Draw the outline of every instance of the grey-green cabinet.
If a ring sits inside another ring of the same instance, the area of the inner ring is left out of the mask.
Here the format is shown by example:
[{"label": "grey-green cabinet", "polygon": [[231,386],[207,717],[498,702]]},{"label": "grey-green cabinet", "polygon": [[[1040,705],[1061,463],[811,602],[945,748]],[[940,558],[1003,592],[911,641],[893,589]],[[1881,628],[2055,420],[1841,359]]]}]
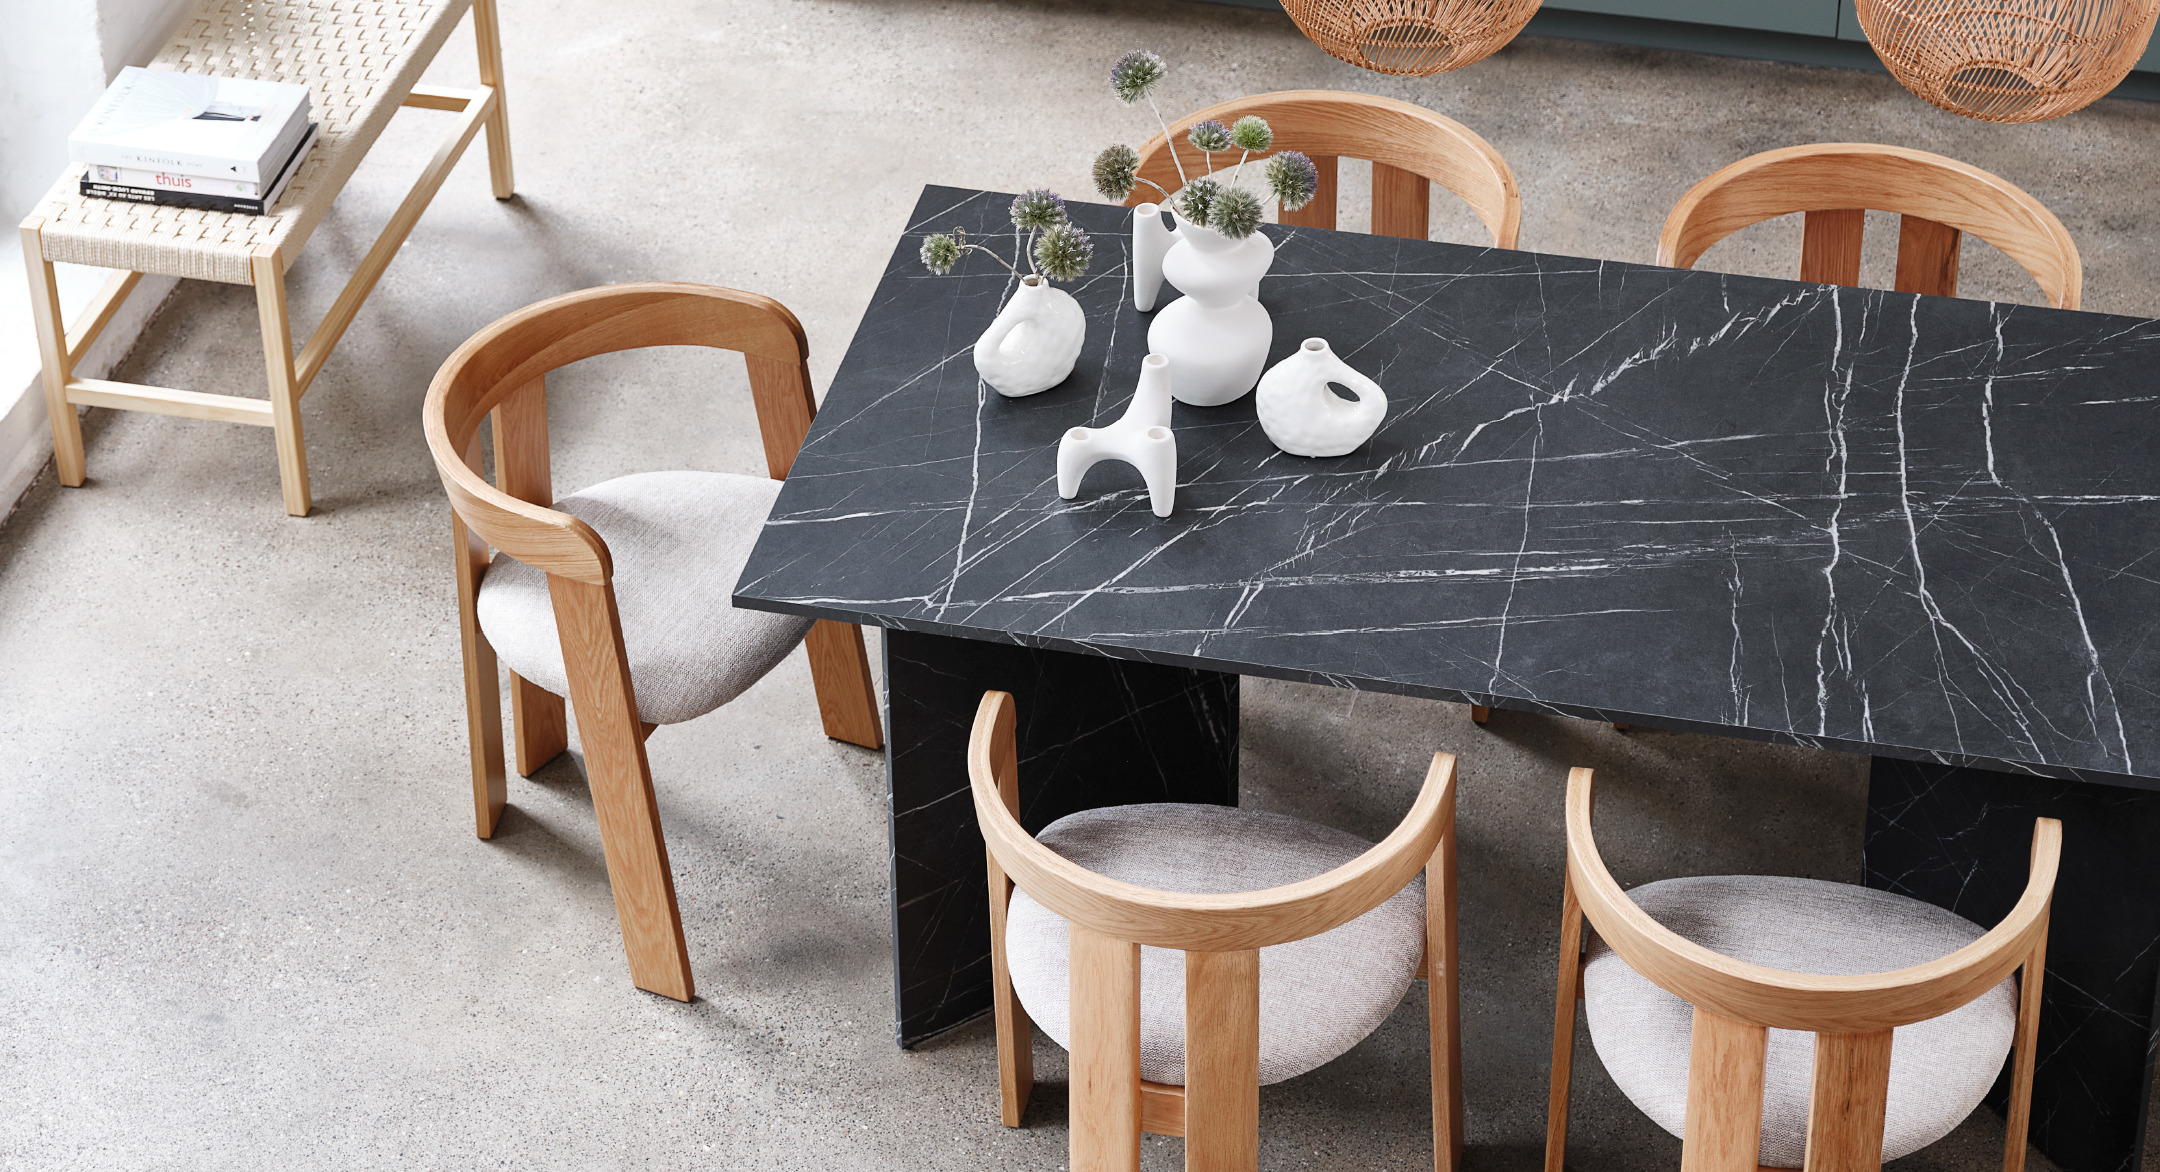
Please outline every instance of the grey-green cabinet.
[{"label": "grey-green cabinet", "polygon": [[[1840,0],[1545,0],[1543,8],[1631,17],[1648,18],[1832,38],[1840,34]],[[1842,0],[1849,10],[1851,0]]]}]

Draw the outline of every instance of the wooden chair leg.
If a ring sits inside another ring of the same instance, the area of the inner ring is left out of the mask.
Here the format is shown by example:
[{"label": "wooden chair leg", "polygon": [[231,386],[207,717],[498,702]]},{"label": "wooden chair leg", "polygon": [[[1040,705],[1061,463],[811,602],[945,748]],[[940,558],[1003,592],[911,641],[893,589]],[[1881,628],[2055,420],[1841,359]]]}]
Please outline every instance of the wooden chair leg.
[{"label": "wooden chair leg", "polygon": [[[998,1059],[1001,1121],[1005,1127],[1020,1127],[1033,1087],[1032,1023],[1012,986],[1005,945],[1010,900],[1014,887],[995,857],[986,849],[991,918],[991,939],[993,974],[993,1001]],[[1000,793],[1006,807],[1017,819],[1019,812],[1019,792],[1015,740],[1009,723],[1002,728],[994,746]]]},{"label": "wooden chair leg", "polygon": [[[1685,1172],[1757,1172],[1759,1156],[1767,1031],[1763,1028],[1698,1009],[1694,1010],[1682,1160]],[[1812,1133],[1808,1143],[1807,1168],[1817,1168],[1816,1144]],[[1875,1154],[1879,1162],[1881,1151],[1881,1114],[1877,1115]],[[1818,1065],[1817,1088],[1823,1089],[1821,1069]],[[1887,1060],[1887,1030],[1883,1056]],[[1810,1118],[1811,1133],[1817,1120]]]},{"label": "wooden chair leg", "polygon": [[1956,295],[1962,234],[1957,228],[1917,216],[1905,215],[1900,217],[1900,232],[1894,284],[1896,291],[1949,297]]},{"label": "wooden chair leg", "polygon": [[[1893,1030],[1861,1034],[1817,1034],[1805,1160],[1807,1172],[1879,1172],[1882,1160]],[[1700,1054],[1704,1012],[1696,1010],[1696,1051]],[[1762,1041],[1756,1041],[1755,1061],[1760,1071]],[[1759,1074],[1753,1088],[1759,1105],[1762,1085]],[[1688,1118],[1696,1117],[1692,1083]],[[1760,1037],[1765,1032],[1759,1027],[1745,1027]],[[1746,1154],[1753,1165],[1755,1152],[1751,1146]],[[1691,1081],[1696,1077],[1697,1065],[1691,1065]]]},{"label": "wooden chair leg", "polygon": [[1372,233],[1422,240],[1429,239],[1430,181],[1425,176],[1375,161],[1372,165]]},{"label": "wooden chair leg", "polygon": [[1804,214],[1802,256],[1799,277],[1803,281],[1852,287],[1858,285],[1865,225],[1865,211],[1861,209],[1829,209],[1809,211]]},{"label": "wooden chair leg", "polygon": [[1576,1011],[1580,995],[1583,916],[1570,877],[1564,879],[1562,929],[1559,952],[1544,1172],[1563,1172]]},{"label": "wooden chair leg", "polygon": [[297,380],[286,301],[284,265],[280,251],[264,245],[252,257],[252,275],[256,293],[267,370],[279,468],[285,506],[291,516],[304,516],[311,510],[311,495],[299,403],[302,392]]},{"label": "wooden chair leg", "polygon": [[512,672],[511,676],[512,726],[515,743],[516,768],[520,776],[530,777],[568,748],[568,723],[564,699]]},{"label": "wooden chair leg", "polygon": [[2004,1172],[2023,1172],[2026,1158],[2036,1047],[2046,960],[2046,926],[2049,918],[2043,914],[2038,941],[2022,967],[2020,975],[2018,1021],[2013,1052],[2012,1078],[2007,1117]]},{"label": "wooden chair leg", "polygon": [[1070,928],[1070,1172],[1138,1172],[1140,1150],[1139,945],[1109,937],[1075,922]]},{"label": "wooden chair leg", "polygon": [[478,583],[487,563],[486,545],[453,511],[452,520],[469,750],[477,836],[483,839],[491,838],[507,802],[499,692],[499,675],[496,655],[479,627],[475,605]]},{"label": "wooden chair leg", "polygon": [[1337,156],[1315,155],[1310,157],[1315,167],[1317,183],[1314,196],[1305,206],[1295,211],[1283,210],[1279,212],[1279,222],[1288,225],[1335,229],[1338,200],[1337,184],[1338,162]]},{"label": "wooden chair leg", "polygon": [[1435,1134],[1434,1165],[1436,1172],[1454,1172],[1461,1167],[1464,1144],[1464,1120],[1459,1005],[1459,960],[1457,927],[1456,848],[1451,792],[1442,839],[1426,870],[1427,928],[1426,948],[1432,1107]]},{"label": "wooden chair leg", "polygon": [[495,105],[486,120],[485,129],[493,196],[500,201],[514,196],[514,186],[503,81],[499,23],[495,0],[474,0],[472,6],[480,83],[495,90]]},{"label": "wooden chair leg", "polygon": [[1249,950],[1233,952],[1186,952],[1186,1048],[1185,1120],[1186,1168],[1191,1172],[1256,1172],[1258,1162],[1259,952]]},{"label": "wooden chair leg", "polygon": [[814,624],[805,642],[823,726],[828,737],[872,749],[883,748],[877,699],[862,632],[857,625],[821,620]]},{"label": "wooden chair leg", "polygon": [[1471,718],[1475,724],[1484,725],[1490,720],[1491,708],[1487,706],[1472,704],[1470,708]]},{"label": "wooden chair leg", "polygon": [[640,988],[681,1001],[692,999],[694,986],[625,653],[612,588],[604,583],[588,583],[550,574],[549,584],[580,734],[586,754],[587,775],[633,982]]},{"label": "wooden chair leg", "polygon": [[22,223],[19,232],[30,288],[31,302],[41,356],[42,376],[55,452],[55,467],[61,483],[72,488],[84,484],[86,464],[79,419],[75,407],[66,400],[66,386],[72,374],[54,264],[43,259],[41,240],[42,219],[32,218]]}]

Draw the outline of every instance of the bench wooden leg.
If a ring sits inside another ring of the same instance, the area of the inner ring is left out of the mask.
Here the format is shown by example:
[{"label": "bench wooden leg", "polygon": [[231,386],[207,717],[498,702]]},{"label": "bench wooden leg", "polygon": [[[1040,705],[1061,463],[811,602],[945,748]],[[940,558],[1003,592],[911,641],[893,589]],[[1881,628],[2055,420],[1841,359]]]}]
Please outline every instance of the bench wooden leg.
[{"label": "bench wooden leg", "polygon": [[296,374],[286,301],[283,258],[277,249],[264,247],[254,254],[252,267],[262,333],[281,483],[286,511],[293,516],[304,516],[311,510],[311,494],[299,404],[302,389]]},{"label": "bench wooden leg", "polygon": [[495,90],[495,103],[485,122],[493,196],[499,200],[511,198],[514,193],[513,177],[503,85],[499,24],[494,0],[474,0],[472,8],[479,61],[478,70],[481,84]]},{"label": "bench wooden leg", "polygon": [[42,371],[59,479],[65,486],[81,486],[86,476],[85,458],[78,414],[66,397],[66,387],[72,373],[54,266],[44,259],[40,239],[41,219],[33,218],[21,224],[20,234],[42,362]]}]

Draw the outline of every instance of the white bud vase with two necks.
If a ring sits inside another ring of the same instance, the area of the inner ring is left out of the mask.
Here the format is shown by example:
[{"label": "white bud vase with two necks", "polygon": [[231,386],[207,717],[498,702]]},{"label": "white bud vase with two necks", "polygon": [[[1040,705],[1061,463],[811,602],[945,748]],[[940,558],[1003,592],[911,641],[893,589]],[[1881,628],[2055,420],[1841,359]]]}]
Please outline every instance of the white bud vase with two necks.
[{"label": "white bud vase with two necks", "polygon": [[1136,309],[1152,310],[1165,278],[1185,295],[1159,311],[1148,331],[1149,350],[1166,357],[1176,373],[1171,394],[1179,401],[1198,407],[1230,403],[1252,390],[1261,376],[1272,341],[1272,318],[1257,299],[1259,282],[1272,265],[1274,245],[1259,229],[1239,240],[1191,223],[1173,211],[1176,229],[1164,225],[1159,204],[1143,203],[1134,209],[1134,296]]},{"label": "white bud vase with two necks", "polygon": [[1075,298],[1034,273],[1021,278],[1019,286],[974,347],[973,357],[979,376],[1002,396],[1014,398],[1032,395],[1061,384],[1071,373],[1085,339],[1085,315]]}]

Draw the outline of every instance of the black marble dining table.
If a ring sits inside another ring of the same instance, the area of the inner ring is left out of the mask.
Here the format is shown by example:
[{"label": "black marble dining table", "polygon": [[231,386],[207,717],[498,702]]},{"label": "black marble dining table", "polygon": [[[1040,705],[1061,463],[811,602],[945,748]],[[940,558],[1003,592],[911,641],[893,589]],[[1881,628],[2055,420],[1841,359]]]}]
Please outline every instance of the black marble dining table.
[{"label": "black marble dining table", "polygon": [[916,259],[924,235],[955,228],[1011,255],[1010,195],[934,186],[924,189],[737,586],[736,605],[885,627],[898,1039],[913,1045],[989,1007],[987,895],[963,755],[983,690],[1015,692],[1029,828],[1082,808],[1146,800],[1236,802],[1238,677],[1260,676],[1868,754],[1873,759],[1862,880],[1993,924],[2022,892],[2034,817],[2064,820],[2032,1123],[2035,1145],[2073,1172],[2135,1169],[2142,1149],[2160,973],[2160,321],[1273,225],[1276,260],[1259,293],[1274,322],[1272,362],[1313,336],[1387,389],[1388,414],[1368,444],[1342,458],[1293,457],[1267,441],[1248,396],[1222,407],[1175,406],[1178,482],[1172,515],[1158,519],[1133,468],[1099,464],[1070,502],[1056,495],[1056,443],[1067,428],[1116,420],[1134,390],[1150,320],[1132,307],[1128,209],[1072,204],[1096,245],[1091,273],[1068,286],[1086,313],[1087,339],[1071,377],[1046,393],[1007,400],[978,380],[971,349],[1014,286],[1007,270],[980,256],[939,277]]}]

